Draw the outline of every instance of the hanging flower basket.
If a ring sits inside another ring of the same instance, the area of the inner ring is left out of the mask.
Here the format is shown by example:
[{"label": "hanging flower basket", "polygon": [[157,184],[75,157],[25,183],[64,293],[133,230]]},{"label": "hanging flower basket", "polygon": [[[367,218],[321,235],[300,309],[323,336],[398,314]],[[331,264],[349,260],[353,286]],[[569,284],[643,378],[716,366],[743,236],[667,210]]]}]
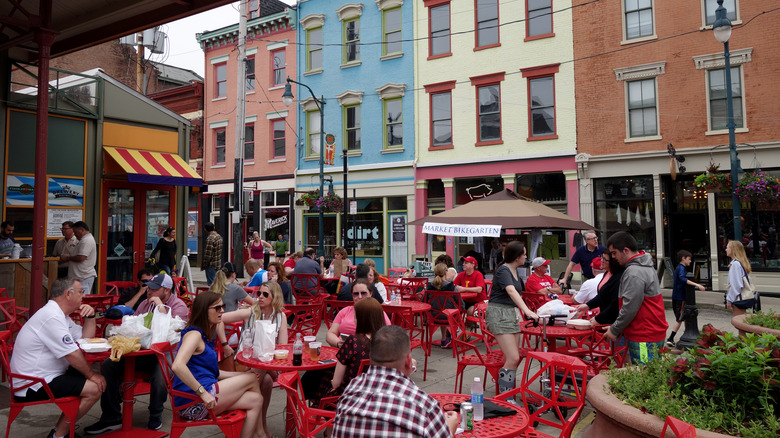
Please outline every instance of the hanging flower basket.
[{"label": "hanging flower basket", "polygon": [[730,193],[732,189],[732,184],[730,174],[726,173],[719,173],[719,164],[712,163],[711,161],[704,173],[696,176],[693,183],[698,187],[706,190],[710,193]]},{"label": "hanging flower basket", "polygon": [[780,200],[780,180],[759,169],[758,171],[745,173],[743,177],[738,182],[735,189],[735,193],[739,198],[759,203],[773,203]]},{"label": "hanging flower basket", "polygon": [[315,190],[304,194],[296,201],[296,205],[304,205],[310,208],[321,208],[323,212],[341,212],[343,209],[343,200],[337,195],[333,193],[329,193],[324,197],[319,196],[319,190]]}]

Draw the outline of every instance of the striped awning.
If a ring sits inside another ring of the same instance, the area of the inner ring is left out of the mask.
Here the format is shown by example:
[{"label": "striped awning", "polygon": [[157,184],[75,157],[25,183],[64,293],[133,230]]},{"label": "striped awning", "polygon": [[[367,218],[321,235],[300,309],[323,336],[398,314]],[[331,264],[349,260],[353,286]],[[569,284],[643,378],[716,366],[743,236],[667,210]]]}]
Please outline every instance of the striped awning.
[{"label": "striped awning", "polygon": [[[201,187],[203,182],[202,178],[178,155],[167,153],[111,147],[104,146],[104,150],[107,154],[127,175],[127,180],[131,182],[169,185]],[[110,169],[112,163],[106,163],[106,170]]]}]

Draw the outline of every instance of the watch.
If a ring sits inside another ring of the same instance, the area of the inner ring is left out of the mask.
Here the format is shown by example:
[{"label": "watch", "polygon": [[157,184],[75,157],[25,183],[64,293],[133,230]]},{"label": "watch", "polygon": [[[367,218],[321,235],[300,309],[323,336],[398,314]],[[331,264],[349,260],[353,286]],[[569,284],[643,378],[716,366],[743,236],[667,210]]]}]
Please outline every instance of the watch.
[{"label": "watch", "polygon": [[199,395],[201,395],[206,392],[204,387],[202,385],[198,387],[195,392]]}]

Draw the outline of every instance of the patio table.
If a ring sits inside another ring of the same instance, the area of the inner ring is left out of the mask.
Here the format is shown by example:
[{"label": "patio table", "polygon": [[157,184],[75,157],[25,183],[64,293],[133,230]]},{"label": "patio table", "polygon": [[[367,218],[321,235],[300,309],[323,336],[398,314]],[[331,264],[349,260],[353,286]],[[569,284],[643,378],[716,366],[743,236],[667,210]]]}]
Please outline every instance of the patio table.
[{"label": "patio table", "polygon": [[[530,426],[530,418],[526,411],[521,407],[502,400],[484,398],[503,408],[509,408],[515,410],[517,414],[506,416],[480,420],[474,422],[474,429],[470,431],[465,431],[454,436],[457,438],[475,437],[480,438],[502,438],[517,437]],[[438,401],[445,411],[453,410],[459,413],[459,409],[455,405],[470,401],[470,395],[462,394],[441,394],[435,393],[429,395],[433,398]]]},{"label": "patio table", "polygon": [[[546,334],[549,344],[549,351],[561,353],[565,354],[568,351],[571,341],[593,336],[593,330],[581,330],[569,328],[565,326],[546,326]],[[537,326],[522,326],[521,333],[525,335],[533,336],[538,338],[536,346],[538,346],[542,336],[542,325]],[[567,346],[563,349],[559,351],[556,340],[560,338],[565,339]]]}]

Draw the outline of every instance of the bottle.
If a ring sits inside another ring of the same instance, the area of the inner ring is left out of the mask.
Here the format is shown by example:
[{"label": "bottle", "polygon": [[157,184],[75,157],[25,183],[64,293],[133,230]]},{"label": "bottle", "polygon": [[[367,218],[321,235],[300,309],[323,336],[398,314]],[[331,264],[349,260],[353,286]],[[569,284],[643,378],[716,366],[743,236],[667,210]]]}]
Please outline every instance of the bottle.
[{"label": "bottle", "polygon": [[303,345],[301,337],[301,333],[296,333],[296,339],[293,345],[293,363],[292,361],[293,366],[298,366],[302,365]]},{"label": "bottle", "polygon": [[471,402],[473,409],[474,421],[479,421],[483,420],[484,412],[483,391],[483,387],[479,377],[475,377],[471,387]]},{"label": "bottle", "polygon": [[391,305],[395,305],[396,303],[396,293],[394,289],[391,289],[390,294],[389,300]]}]

